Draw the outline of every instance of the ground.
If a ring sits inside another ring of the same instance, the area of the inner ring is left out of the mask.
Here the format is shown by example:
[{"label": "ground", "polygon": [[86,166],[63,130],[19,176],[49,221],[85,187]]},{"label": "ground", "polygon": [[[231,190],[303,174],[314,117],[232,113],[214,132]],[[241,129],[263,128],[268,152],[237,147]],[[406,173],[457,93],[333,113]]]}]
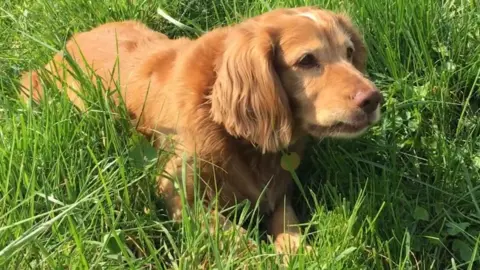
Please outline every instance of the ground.
[{"label": "ground", "polygon": [[[243,244],[233,244],[232,233],[222,232],[212,234],[199,228],[203,216],[201,207],[195,207],[179,226],[166,219],[161,201],[156,199],[153,186],[157,152],[130,128],[121,107],[107,114],[109,103],[95,95],[95,85],[86,83],[84,87],[91,90],[91,111],[83,115],[62,97],[53,95],[48,103],[30,108],[19,102],[16,92],[20,72],[43,65],[58,50],[72,34],[111,20],[137,19],[172,37],[184,35],[192,37],[217,26],[229,24],[276,7],[314,5],[348,13],[363,32],[369,49],[368,73],[385,95],[383,121],[360,139],[351,141],[336,140],[310,141],[309,153],[296,174],[304,192],[297,192],[295,204],[305,225],[313,252],[292,257],[289,267],[300,269],[479,269],[480,213],[480,2],[469,0],[422,1],[388,0],[344,1],[340,0],[245,0],[176,0],[146,1],[3,0],[0,9],[0,267],[20,269],[148,268],[264,269],[280,267],[271,244],[253,218],[248,237],[258,242],[258,249],[247,250]],[[189,27],[182,27],[158,13],[159,8],[174,19]]]}]

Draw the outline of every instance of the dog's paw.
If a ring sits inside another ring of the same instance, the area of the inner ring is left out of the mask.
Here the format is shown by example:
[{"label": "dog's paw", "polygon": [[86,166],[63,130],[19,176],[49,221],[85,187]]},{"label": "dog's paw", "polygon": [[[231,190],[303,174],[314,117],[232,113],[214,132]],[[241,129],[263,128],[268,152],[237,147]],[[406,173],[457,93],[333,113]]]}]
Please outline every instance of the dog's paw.
[{"label": "dog's paw", "polygon": [[275,240],[275,249],[277,254],[281,256],[283,265],[288,265],[290,261],[291,257],[300,254],[310,254],[314,250],[311,246],[301,243],[300,239],[300,235],[293,234],[288,234],[284,233],[279,235]]}]

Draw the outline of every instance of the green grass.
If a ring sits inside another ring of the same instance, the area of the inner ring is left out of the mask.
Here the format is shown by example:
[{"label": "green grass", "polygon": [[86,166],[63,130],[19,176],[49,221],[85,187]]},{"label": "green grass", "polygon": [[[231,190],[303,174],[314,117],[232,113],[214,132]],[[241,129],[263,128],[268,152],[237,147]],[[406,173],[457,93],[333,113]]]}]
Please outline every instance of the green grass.
[{"label": "green grass", "polygon": [[[386,100],[382,122],[360,139],[352,141],[311,141],[307,157],[297,172],[308,198],[298,195],[295,204],[308,232],[308,242],[315,248],[312,254],[296,256],[289,265],[294,269],[479,269],[480,255],[480,2],[472,0],[418,1],[397,0],[331,1],[283,0],[198,0],[144,1],[3,0],[0,9],[0,269],[171,268],[191,269],[199,267],[222,269],[253,268],[278,268],[272,245],[264,239],[262,227],[250,226],[251,238],[261,244],[257,250],[246,250],[243,244],[234,244],[230,232],[210,233],[200,228],[204,211],[198,204],[181,224],[173,224],[165,215],[162,204],[154,195],[156,153],[129,125],[122,108],[110,108],[111,103],[101,98],[96,84],[85,82],[90,108],[89,113],[81,114],[64,98],[51,91],[52,97],[47,104],[28,108],[20,103],[16,95],[19,72],[44,65],[73,32],[86,30],[109,20],[137,19],[171,36],[190,36],[264,12],[271,8],[313,4],[335,10],[348,12],[363,31],[370,51],[367,73],[384,92]],[[170,23],[156,13],[159,6],[177,20],[196,30],[182,29]]]}]

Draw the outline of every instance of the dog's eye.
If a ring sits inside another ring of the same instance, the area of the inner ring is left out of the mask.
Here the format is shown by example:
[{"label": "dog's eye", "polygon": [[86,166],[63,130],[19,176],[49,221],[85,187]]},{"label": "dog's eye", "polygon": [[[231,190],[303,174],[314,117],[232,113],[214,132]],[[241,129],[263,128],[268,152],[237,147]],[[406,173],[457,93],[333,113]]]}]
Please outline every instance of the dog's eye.
[{"label": "dog's eye", "polygon": [[354,49],[352,47],[348,47],[346,53],[347,59],[351,61],[353,57]]},{"label": "dog's eye", "polygon": [[301,57],[297,63],[297,65],[303,68],[312,68],[320,66],[317,60],[313,54],[309,53],[307,53]]}]

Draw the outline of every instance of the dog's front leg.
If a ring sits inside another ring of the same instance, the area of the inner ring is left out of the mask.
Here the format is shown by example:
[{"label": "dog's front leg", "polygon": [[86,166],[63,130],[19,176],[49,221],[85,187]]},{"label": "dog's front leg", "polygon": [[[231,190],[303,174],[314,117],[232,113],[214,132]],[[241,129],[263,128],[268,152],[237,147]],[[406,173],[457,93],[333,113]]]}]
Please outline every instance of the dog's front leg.
[{"label": "dog's front leg", "polygon": [[[298,225],[299,222],[295,212],[289,200],[286,199],[276,207],[269,221],[269,233],[274,237],[276,252],[282,254],[287,254],[296,253],[299,248],[301,244],[301,231]],[[306,246],[306,250],[311,248]]]},{"label": "dog's front leg", "polygon": [[[211,176],[210,166],[199,166],[200,172],[193,171],[193,158],[189,157],[185,160],[178,155],[170,159],[165,167],[165,172],[157,178],[158,193],[165,201],[169,215],[175,222],[182,222],[183,216],[183,207],[193,206],[194,202],[194,193],[196,190],[194,187],[194,173],[198,173],[198,177],[201,183],[206,178]],[[256,247],[256,244],[253,240],[246,238],[248,232],[243,228],[235,224],[215,209],[207,210],[207,220],[200,220],[202,228],[208,230],[213,234],[218,230],[224,232],[236,230],[238,234],[234,235],[236,242],[245,242],[249,248]],[[182,174],[183,166],[187,165],[186,174]],[[182,200],[181,189],[185,189],[183,193],[185,200]],[[184,187],[180,186],[183,181],[187,185]],[[186,180],[181,178],[186,176]],[[205,190],[201,187],[200,191]]]}]

